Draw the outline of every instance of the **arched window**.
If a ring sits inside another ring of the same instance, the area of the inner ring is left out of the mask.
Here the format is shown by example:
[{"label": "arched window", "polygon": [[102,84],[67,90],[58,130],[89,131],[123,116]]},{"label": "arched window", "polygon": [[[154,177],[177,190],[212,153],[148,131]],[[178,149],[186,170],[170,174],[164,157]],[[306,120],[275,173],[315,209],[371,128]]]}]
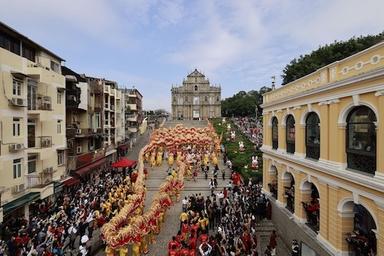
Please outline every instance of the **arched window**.
[{"label": "arched window", "polygon": [[376,127],[374,122],[376,122],[376,117],[374,112],[369,108],[365,106],[359,106],[352,109],[347,118],[347,131],[346,135],[347,147],[346,149],[347,153],[347,164],[348,168],[349,168],[369,173],[374,174],[376,169]]},{"label": "arched window", "polygon": [[309,158],[315,159],[319,159],[320,155],[320,120],[317,114],[313,112],[312,112],[308,114],[306,121],[306,156]]},{"label": "arched window", "polygon": [[196,84],[194,89],[196,90],[194,91],[198,91],[198,86]]},{"label": "arched window", "polygon": [[277,149],[278,147],[278,121],[276,117],[273,117],[272,122],[272,147],[273,149]]},{"label": "arched window", "polygon": [[286,143],[287,147],[286,149],[288,153],[292,153],[292,155],[295,151],[295,121],[293,116],[289,114],[286,120]]}]

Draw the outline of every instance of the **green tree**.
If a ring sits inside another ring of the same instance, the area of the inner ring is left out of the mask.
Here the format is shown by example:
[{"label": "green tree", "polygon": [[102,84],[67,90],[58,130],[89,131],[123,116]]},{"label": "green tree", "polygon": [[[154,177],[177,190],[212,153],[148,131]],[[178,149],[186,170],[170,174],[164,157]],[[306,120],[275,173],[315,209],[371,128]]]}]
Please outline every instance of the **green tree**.
[{"label": "green tree", "polygon": [[237,93],[231,97],[222,100],[222,116],[230,117],[233,116],[256,116],[256,109],[258,112],[258,116],[261,116],[262,110],[260,107],[263,101],[262,95],[267,92],[271,90],[271,88],[263,86],[259,91],[253,90],[248,92],[242,91]]},{"label": "green tree", "polygon": [[294,59],[284,68],[282,77],[283,79],[283,84],[286,84],[304,76],[313,72],[322,67],[334,62],[345,58],[370,47],[384,40],[384,32],[377,35],[370,35],[366,36],[354,37],[346,41],[336,41],[328,45],[320,46],[317,50],[313,51],[309,54]]}]

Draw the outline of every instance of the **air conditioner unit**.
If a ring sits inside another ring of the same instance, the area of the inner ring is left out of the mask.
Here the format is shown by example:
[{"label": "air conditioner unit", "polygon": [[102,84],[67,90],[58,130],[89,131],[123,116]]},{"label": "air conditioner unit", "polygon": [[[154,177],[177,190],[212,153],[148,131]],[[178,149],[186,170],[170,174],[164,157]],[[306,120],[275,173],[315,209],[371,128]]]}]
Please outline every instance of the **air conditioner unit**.
[{"label": "air conditioner unit", "polygon": [[76,132],[76,134],[81,134],[81,129],[77,129]]},{"label": "air conditioner unit", "polygon": [[11,100],[11,104],[15,106],[23,107],[25,106],[25,102],[23,98],[12,98]]},{"label": "air conditioner unit", "polygon": [[43,168],[43,173],[46,174],[52,173],[53,171],[53,167],[49,167],[44,169]]},{"label": "air conditioner unit", "polygon": [[24,189],[24,184],[18,184],[20,185],[16,185],[11,188],[11,192],[14,194],[20,193],[20,192],[24,191],[25,187]]},{"label": "air conditioner unit", "polygon": [[51,103],[49,102],[43,102],[43,109],[46,110],[51,110]]},{"label": "air conditioner unit", "polygon": [[23,149],[23,144],[17,143],[13,144],[10,144],[9,147],[9,151],[14,152],[18,151]]},{"label": "air conditioner unit", "polygon": [[41,141],[41,146],[44,147],[50,147],[51,145],[51,140],[49,139],[45,139]]}]

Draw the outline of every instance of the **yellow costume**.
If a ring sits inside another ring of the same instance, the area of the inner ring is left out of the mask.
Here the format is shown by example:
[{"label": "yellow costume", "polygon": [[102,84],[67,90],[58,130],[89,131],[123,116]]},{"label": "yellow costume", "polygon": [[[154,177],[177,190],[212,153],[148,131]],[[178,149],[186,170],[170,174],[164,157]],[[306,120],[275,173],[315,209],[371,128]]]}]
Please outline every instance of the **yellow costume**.
[{"label": "yellow costume", "polygon": [[132,256],[140,256],[140,247],[141,243],[139,242],[137,242],[133,244],[132,247]]},{"label": "yellow costume", "polygon": [[170,153],[168,159],[168,163],[170,167],[173,166],[174,161],[174,157],[173,153]]},{"label": "yellow costume", "polygon": [[162,153],[163,155],[162,151],[159,151],[157,154],[157,158],[156,162],[157,166],[160,166],[162,163]]},{"label": "yellow costume", "polygon": [[150,161],[151,167],[155,166],[156,162],[156,154],[154,150],[151,154]]},{"label": "yellow costume", "polygon": [[119,252],[119,256],[127,256],[128,254],[128,248],[127,247],[123,247],[118,250]]},{"label": "yellow costume", "polygon": [[114,250],[108,246],[106,246],[105,251],[106,256],[114,256]]}]

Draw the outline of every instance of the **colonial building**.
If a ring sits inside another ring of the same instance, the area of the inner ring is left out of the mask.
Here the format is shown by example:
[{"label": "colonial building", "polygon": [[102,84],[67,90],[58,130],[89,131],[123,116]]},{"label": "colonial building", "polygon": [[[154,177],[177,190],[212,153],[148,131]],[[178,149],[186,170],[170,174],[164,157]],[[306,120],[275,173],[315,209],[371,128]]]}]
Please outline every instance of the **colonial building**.
[{"label": "colonial building", "polygon": [[61,63],[63,59],[6,25],[0,22],[0,134],[0,165],[1,177],[0,181],[1,193],[0,222],[7,220],[9,216],[24,216],[28,218],[30,211],[30,206],[35,200],[48,198],[53,196],[65,174],[65,154],[66,144],[65,113],[65,78],[61,73]]},{"label": "colonial building", "polygon": [[372,47],[340,61],[328,65],[311,74],[290,83],[280,88],[264,94],[263,113],[264,130],[263,153],[263,185],[272,202],[272,217],[287,243],[296,238],[302,242],[303,255],[312,255],[313,251],[320,255],[347,255],[351,252],[363,251],[361,255],[367,255],[368,250],[384,256],[384,43],[380,43]]},{"label": "colonial building", "polygon": [[182,86],[176,87],[172,87],[171,91],[172,97],[172,115],[173,119],[203,120],[209,118],[221,117],[221,90],[220,86],[210,86],[209,80],[201,73],[196,68],[192,73],[191,72],[183,82]]}]

